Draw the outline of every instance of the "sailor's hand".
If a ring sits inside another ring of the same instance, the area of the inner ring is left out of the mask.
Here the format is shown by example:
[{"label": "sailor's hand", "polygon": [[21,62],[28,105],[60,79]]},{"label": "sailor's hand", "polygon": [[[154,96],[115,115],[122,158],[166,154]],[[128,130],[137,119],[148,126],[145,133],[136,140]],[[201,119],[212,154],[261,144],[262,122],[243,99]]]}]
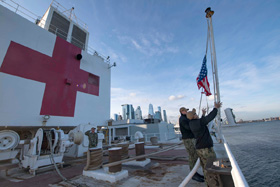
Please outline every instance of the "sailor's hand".
[{"label": "sailor's hand", "polygon": [[220,108],[222,106],[222,102],[216,102],[218,103],[214,103],[214,107],[216,108]]},{"label": "sailor's hand", "polygon": [[203,108],[202,111],[202,116],[205,116],[206,112],[206,108]]}]

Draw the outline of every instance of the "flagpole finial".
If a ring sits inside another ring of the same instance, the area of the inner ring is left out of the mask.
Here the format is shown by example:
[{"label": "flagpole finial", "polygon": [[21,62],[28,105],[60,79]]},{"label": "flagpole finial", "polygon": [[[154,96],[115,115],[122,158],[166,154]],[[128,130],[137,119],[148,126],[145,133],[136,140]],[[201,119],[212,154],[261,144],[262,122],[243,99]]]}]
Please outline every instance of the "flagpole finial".
[{"label": "flagpole finial", "polygon": [[209,7],[205,10],[206,16],[206,18],[211,18],[214,13],[215,12],[211,10],[211,7]]}]

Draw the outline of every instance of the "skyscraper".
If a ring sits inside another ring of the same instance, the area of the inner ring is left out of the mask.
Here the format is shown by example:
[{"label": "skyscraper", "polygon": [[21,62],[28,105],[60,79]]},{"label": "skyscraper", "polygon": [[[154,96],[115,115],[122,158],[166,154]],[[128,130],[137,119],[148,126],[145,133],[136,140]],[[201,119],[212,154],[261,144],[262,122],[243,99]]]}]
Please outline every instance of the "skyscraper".
[{"label": "skyscraper", "polygon": [[149,104],[149,111],[148,115],[154,116],[153,105],[151,104]]},{"label": "skyscraper", "polygon": [[130,104],[123,104],[122,106],[122,110],[123,118],[124,120],[129,119],[135,119],[134,109],[132,105]]},{"label": "skyscraper", "polygon": [[114,120],[117,121],[118,119],[118,114],[114,114]]},{"label": "skyscraper", "polygon": [[165,122],[167,122],[167,119],[166,110],[163,110],[163,117]]},{"label": "skyscraper", "polygon": [[162,120],[161,108],[162,107],[158,106],[158,110],[160,117],[159,119]]},{"label": "skyscraper", "polygon": [[154,120],[155,119],[161,120],[161,115],[159,111],[156,111],[154,116]]},{"label": "skyscraper", "polygon": [[142,116],[142,112],[140,106],[138,106],[135,112],[135,119],[143,120],[141,119],[143,119]]}]

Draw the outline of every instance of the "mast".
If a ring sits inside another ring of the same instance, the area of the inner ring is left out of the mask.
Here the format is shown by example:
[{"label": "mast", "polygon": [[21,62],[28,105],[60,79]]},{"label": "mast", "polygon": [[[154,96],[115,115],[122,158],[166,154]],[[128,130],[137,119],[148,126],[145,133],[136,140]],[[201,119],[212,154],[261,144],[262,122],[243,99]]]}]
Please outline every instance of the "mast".
[{"label": "mast", "polygon": [[[207,20],[209,33],[210,39],[209,39],[210,44],[211,58],[212,70],[213,76],[214,94],[214,101],[216,102],[220,102],[220,94],[219,85],[218,72],[216,54],[214,38],[214,35],[212,21],[212,17],[214,13],[214,10],[213,12],[209,6],[205,11]],[[221,114],[220,109],[219,107],[218,112],[216,118],[218,140],[221,142],[222,142],[221,125]]]}]

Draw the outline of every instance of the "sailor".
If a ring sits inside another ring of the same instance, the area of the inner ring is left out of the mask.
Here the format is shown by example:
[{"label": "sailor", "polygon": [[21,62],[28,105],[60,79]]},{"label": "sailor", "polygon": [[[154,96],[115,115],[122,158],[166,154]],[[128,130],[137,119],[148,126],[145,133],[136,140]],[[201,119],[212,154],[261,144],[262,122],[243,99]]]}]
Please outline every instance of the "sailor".
[{"label": "sailor", "polygon": [[98,134],[95,132],[96,128],[94,127],[92,127],[91,130],[86,131],[85,134],[86,135],[88,136],[89,142],[89,149],[97,147],[98,141]]},{"label": "sailor", "polygon": [[195,148],[199,158],[200,158],[201,163],[206,181],[206,184],[209,183],[207,177],[206,167],[207,159],[212,158],[216,158],[216,155],[213,149],[213,141],[210,135],[209,130],[207,126],[209,122],[213,120],[216,116],[218,111],[218,107],[219,109],[223,103],[219,102],[218,103],[214,103],[214,109],[206,116],[205,117],[206,110],[202,109],[203,116],[200,119],[196,113],[196,110],[194,109],[191,111],[187,112],[187,117],[190,121],[189,122],[189,126],[196,140]]},{"label": "sailor", "polygon": [[[186,116],[187,112],[189,109],[184,108],[186,107],[181,107],[179,110],[179,111],[181,115],[179,119],[180,130],[182,135],[182,139],[186,149],[189,155],[189,163],[190,171],[192,170],[198,158],[195,147],[195,139],[193,134],[190,129],[189,124],[189,120]],[[196,172],[192,178],[192,179],[197,181],[200,182],[204,182],[204,176],[203,176]]]}]

